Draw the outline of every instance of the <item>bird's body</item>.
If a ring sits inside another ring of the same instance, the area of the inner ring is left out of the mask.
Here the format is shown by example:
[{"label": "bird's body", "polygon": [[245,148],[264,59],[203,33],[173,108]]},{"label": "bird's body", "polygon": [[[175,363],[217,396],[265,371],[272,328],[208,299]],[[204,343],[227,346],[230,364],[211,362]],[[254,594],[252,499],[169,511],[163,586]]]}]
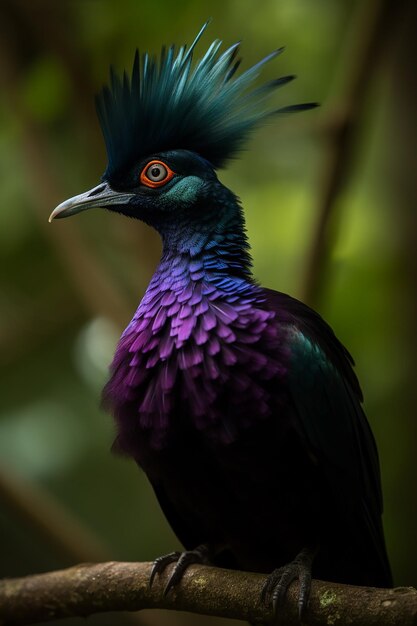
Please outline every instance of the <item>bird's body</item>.
[{"label": "bird's body", "polygon": [[[237,262],[230,241],[242,251],[246,246],[241,213],[234,197],[226,192],[213,209],[225,225],[199,233],[191,243],[184,237],[171,239],[171,232],[164,236],[164,255],[136,313],[120,340],[112,367],[112,376],[105,389],[105,400],[116,417],[118,428],[117,448],[134,458],[147,474],[167,518],[186,550],[207,542],[221,548],[218,561],[254,571],[269,571],[290,561],[306,545],[320,545],[322,557],[316,558],[318,577],[356,584],[389,585],[390,581],[380,524],[381,502],[377,458],[373,439],[360,405],[361,393],[348,354],[325,322],[309,308],[289,296],[259,287],[251,277],[249,258],[245,253]],[[321,430],[326,419],[324,433],[314,433],[314,419]],[[320,446],[322,437],[327,438],[326,446]]]},{"label": "bird's body", "polygon": [[[260,287],[253,278],[242,210],[235,195],[220,183],[214,170],[238,149],[248,132],[267,115],[258,108],[265,95],[293,77],[284,77],[246,93],[260,66],[280,50],[235,79],[237,45],[218,56],[219,42],[214,43],[192,71],[192,51],[201,33],[188,51],[163,51],[159,66],[145,55],[140,63],[136,56],[131,82],[112,76],[112,88],[104,91],[97,105],[109,155],[109,164],[100,186],[57,207],[51,217],[68,215],[93,206],[103,206],[147,222],[157,229],[163,240],[163,257],[136,312],[120,340],[103,397],[116,419],[118,434],[115,447],[134,458],[148,476],[167,519],[187,551],[185,557],[171,556],[157,560],[154,574],[163,570],[167,562],[179,561],[167,587],[177,584],[186,566],[206,554],[196,547],[206,545],[212,562],[271,574],[264,593],[276,603],[294,578],[300,578],[300,609],[304,610],[308,596],[310,571],[324,579],[355,584],[391,586],[391,578],[381,523],[382,503],[378,458],[374,439],[361,406],[362,397],[351,357],[319,315],[292,297]],[[278,111],[307,109],[312,105],[296,105]]]}]

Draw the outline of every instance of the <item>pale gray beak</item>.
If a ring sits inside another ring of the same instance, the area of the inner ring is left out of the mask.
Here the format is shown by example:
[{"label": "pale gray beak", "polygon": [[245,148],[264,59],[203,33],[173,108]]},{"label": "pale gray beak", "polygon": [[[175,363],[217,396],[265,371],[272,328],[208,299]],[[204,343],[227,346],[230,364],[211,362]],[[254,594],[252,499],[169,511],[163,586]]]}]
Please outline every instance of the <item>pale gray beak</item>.
[{"label": "pale gray beak", "polygon": [[131,200],[134,194],[114,191],[106,182],[101,184],[86,192],[71,198],[61,203],[54,209],[49,218],[49,222],[56,218],[62,218],[67,217],[88,209],[95,208],[111,208],[112,206],[126,204]]}]

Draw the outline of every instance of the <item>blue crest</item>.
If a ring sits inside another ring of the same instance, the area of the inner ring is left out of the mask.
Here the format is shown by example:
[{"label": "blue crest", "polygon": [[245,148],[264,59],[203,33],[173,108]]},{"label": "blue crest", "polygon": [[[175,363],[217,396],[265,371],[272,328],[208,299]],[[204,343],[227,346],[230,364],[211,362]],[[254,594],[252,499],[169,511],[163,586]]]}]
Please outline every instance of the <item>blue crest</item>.
[{"label": "blue crest", "polygon": [[107,150],[108,160],[106,175],[111,178],[145,157],[163,151],[173,149],[185,149],[195,152],[207,160],[215,167],[220,167],[241,148],[249,133],[263,120],[273,114],[304,110],[317,106],[312,103],[293,105],[270,111],[265,104],[266,98],[277,88],[291,81],[295,76],[285,76],[269,82],[257,88],[250,89],[263,65],[281,53],[283,48],[276,50],[240,75],[235,72],[241,63],[238,57],[239,43],[234,44],[224,52],[220,53],[221,41],[215,40],[201,59],[193,64],[194,49],[209,22],[202,27],[189,49],[184,45],[176,51],[175,47],[163,48],[159,59],[146,53],[141,55],[136,51],[131,78],[125,72],[122,79],[110,70],[110,86],[105,86],[96,99],[97,111]]}]

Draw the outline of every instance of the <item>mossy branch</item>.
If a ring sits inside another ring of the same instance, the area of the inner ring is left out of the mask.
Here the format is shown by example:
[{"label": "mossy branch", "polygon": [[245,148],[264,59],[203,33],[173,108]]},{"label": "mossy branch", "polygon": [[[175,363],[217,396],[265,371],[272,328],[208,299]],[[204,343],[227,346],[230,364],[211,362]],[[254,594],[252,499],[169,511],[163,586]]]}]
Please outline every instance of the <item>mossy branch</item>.
[{"label": "mossy branch", "polygon": [[[82,564],[63,570],[21,578],[0,580],[0,625],[5,626],[20,626],[72,616],[87,616],[97,613],[111,611],[136,611],[153,608],[178,610],[207,615],[245,620],[255,623],[272,623],[271,609],[260,604],[260,590],[265,579],[264,575],[222,569],[204,566],[192,566],[186,573],[180,586],[164,597],[163,590],[169,570],[149,588],[150,563],[134,563],[108,562],[100,564]],[[409,626],[417,624],[417,590],[412,588],[380,589],[342,585],[317,581],[313,581],[310,604],[306,616],[305,623],[313,626],[325,625],[376,626]],[[299,624],[297,613],[297,585],[293,584],[274,624],[289,626]]]}]

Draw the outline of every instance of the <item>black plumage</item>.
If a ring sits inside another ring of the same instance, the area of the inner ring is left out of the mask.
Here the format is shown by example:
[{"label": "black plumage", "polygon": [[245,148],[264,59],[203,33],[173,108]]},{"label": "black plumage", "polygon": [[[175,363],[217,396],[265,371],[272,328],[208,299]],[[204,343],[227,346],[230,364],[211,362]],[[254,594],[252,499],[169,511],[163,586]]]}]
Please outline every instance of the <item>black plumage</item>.
[{"label": "black plumage", "polygon": [[374,439],[361,405],[362,395],[350,355],[319,315],[290,296],[260,287],[253,277],[242,209],[235,195],[220,182],[215,171],[240,149],[251,130],[275,113],[312,108],[311,103],[272,110],[264,98],[293,78],[288,75],[254,89],[252,85],[262,65],[278,55],[279,49],[239,76],[236,44],[221,54],[219,41],[214,42],[200,61],[192,65],[193,50],[202,30],[190,48],[163,50],[159,62],[147,55],[136,55],[131,79],[112,76],[112,83],[96,101],[110,161],[100,186],[57,207],[51,217],[64,217],[91,207],[103,207],[149,223],[160,232],[163,242],[162,259],[137,310],[119,342],[103,398],[117,421],[117,448],[134,458],[147,474],[163,510],[186,552],[156,559],[151,581],[170,563],[177,562],[165,591],[175,586],[190,563],[199,561],[270,573],[262,595],[277,608],[292,580],[300,580],[300,614],[307,606],[311,575],[329,580],[362,585],[392,586],[382,527],[382,498],[378,457]]}]

